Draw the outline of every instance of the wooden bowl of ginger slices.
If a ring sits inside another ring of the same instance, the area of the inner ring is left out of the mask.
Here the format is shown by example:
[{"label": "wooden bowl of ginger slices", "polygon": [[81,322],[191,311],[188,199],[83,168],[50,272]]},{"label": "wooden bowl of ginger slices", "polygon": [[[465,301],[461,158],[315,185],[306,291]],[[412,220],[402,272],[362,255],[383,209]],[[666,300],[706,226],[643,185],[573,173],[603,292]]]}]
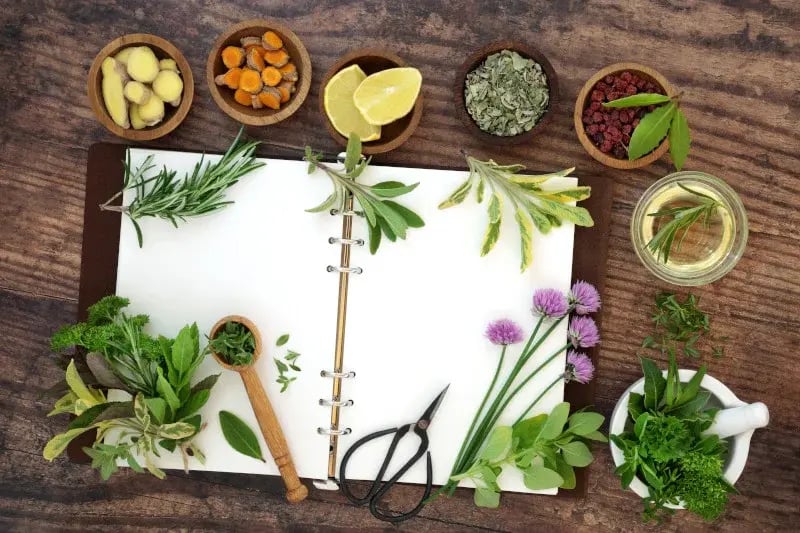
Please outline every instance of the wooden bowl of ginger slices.
[{"label": "wooden bowl of ginger slices", "polygon": [[225,113],[242,124],[254,126],[265,126],[275,124],[291,116],[304,102],[310,89],[312,70],[310,57],[304,45],[293,31],[277,21],[266,19],[254,19],[244,21],[229,28],[214,42],[208,57],[206,71],[207,82],[213,99]]}]

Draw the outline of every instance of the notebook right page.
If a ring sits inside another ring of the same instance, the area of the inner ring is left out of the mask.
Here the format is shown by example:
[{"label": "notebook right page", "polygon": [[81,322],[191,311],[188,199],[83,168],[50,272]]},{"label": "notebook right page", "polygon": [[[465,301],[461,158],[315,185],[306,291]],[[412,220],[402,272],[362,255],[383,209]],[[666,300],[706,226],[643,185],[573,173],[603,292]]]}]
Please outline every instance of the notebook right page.
[{"label": "notebook right page", "polygon": [[[392,243],[385,240],[374,257],[366,248],[353,248],[352,265],[363,267],[363,274],[351,277],[345,350],[345,369],[356,371],[356,377],[343,383],[343,398],[354,400],[354,405],[343,410],[341,423],[354,431],[341,439],[339,459],[353,441],[374,431],[415,421],[442,388],[451,385],[429,431],[435,484],[444,484],[465,434],[494,373],[501,350],[483,336],[488,322],[502,317],[516,320],[529,335],[536,322],[530,311],[534,289],[548,287],[567,292],[571,279],[574,227],[567,223],[544,236],[534,231],[533,265],[520,273],[520,236],[511,207],[505,206],[500,236],[494,249],[484,258],[479,254],[487,223],[487,200],[477,205],[474,192],[460,205],[440,211],[436,206],[467,178],[467,172],[371,166],[360,181],[371,183],[392,179],[410,183],[420,181],[419,187],[399,200],[422,216],[426,227],[409,231],[407,240]],[[524,388],[499,421],[510,425],[527,405],[564,370],[564,352]],[[374,479],[389,440],[360,451],[348,465],[348,478]],[[525,368],[530,370],[565,345],[567,323],[563,320]],[[507,468],[498,481],[503,490],[528,492],[519,473]],[[563,383],[548,392],[529,416],[548,411],[563,399]],[[424,459],[401,480],[405,482],[425,483]],[[419,441],[411,436],[398,452],[395,463],[415,452]],[[509,346],[504,366],[507,373],[519,355],[522,345]],[[577,185],[576,178],[561,178],[548,181],[548,189]],[[366,223],[357,221],[353,236],[366,238]]]}]

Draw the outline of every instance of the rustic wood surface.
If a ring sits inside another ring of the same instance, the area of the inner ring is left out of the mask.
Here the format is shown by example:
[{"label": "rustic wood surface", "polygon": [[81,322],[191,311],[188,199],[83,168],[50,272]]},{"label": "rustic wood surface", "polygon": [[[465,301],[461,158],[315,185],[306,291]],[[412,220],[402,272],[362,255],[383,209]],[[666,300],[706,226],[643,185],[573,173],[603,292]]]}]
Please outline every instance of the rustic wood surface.
[{"label": "rustic wood surface", "polygon": [[[603,65],[627,59],[654,66],[682,91],[695,142],[686,166],[721,176],[740,193],[750,217],[750,237],[744,257],[732,273],[712,285],[695,290],[713,316],[713,332],[729,337],[725,357],[710,361],[710,372],[728,384],[744,401],[766,401],[772,413],[771,425],[753,436],[749,461],[724,517],[711,526],[683,512],[662,527],[667,530],[796,531],[800,520],[800,368],[798,364],[800,277],[799,215],[800,153],[797,130],[800,113],[800,6],[796,0],[659,1],[453,2],[296,0],[292,2],[86,1],[4,1],[0,13],[0,73],[5,81],[0,101],[0,465],[0,529],[13,531],[174,529],[213,530],[298,530],[392,529],[334,493],[313,490],[305,503],[288,505],[280,478],[202,473],[172,474],[164,481],[125,472],[103,483],[91,469],[60,459],[49,465],[40,454],[48,438],[65,427],[64,419],[48,419],[42,393],[61,377],[47,339],[57,326],[75,319],[79,276],[86,155],[92,142],[116,140],[94,119],[85,94],[86,76],[92,57],[110,40],[125,33],[148,32],[166,37],[183,51],[200,81],[210,45],[227,26],[251,17],[275,17],[294,29],[308,47],[316,73],[324,73],[341,54],[355,47],[376,46],[392,50],[423,71],[426,109],[417,133],[401,149],[377,158],[390,163],[463,166],[459,149],[505,162],[524,161],[534,168],[551,169],[576,165],[582,173],[604,174],[615,194],[604,312],[604,338],[597,394],[597,407],[607,414],[624,388],[639,376],[636,348],[649,330],[648,317],[655,291],[672,288],[650,277],[635,257],[627,232],[632,207],[647,186],[672,170],[667,157],[647,168],[628,172],[603,168],[584,152],[572,128],[572,102],[583,82]],[[529,145],[506,149],[481,146],[461,125],[452,104],[452,78],[462,60],[475,49],[500,37],[530,42],[545,53],[559,74],[562,96],[554,122]],[[641,529],[638,498],[620,489],[605,447],[591,467],[589,495],[581,500],[504,494],[500,510],[476,509],[467,490],[430,506],[400,529],[415,531],[504,530],[629,531]],[[173,148],[223,150],[238,126],[218,109],[204,83],[197,83],[195,101],[184,124],[154,145]],[[308,102],[291,119],[269,128],[248,130],[254,138],[336,150],[315,104],[320,86],[315,79]],[[416,500],[413,487],[393,496],[398,505]]]}]

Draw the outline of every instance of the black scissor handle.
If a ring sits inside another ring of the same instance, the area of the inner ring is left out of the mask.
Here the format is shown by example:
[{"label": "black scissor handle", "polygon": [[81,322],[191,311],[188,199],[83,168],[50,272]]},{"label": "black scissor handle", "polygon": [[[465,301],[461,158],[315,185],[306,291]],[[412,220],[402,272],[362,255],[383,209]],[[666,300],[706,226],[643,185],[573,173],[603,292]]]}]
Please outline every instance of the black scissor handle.
[{"label": "black scissor handle", "polygon": [[[378,506],[383,497],[401,476],[393,476],[392,480],[384,484],[370,501],[369,508],[373,516],[381,520],[394,523],[400,522],[411,518],[418,514],[424,506],[432,490],[432,464],[430,452],[428,450],[426,459],[427,467],[426,488],[417,506],[410,511],[404,513],[394,514],[388,514],[381,511]],[[407,463],[408,468],[416,462],[417,457],[411,463]]]},{"label": "black scissor handle", "polygon": [[399,432],[398,428],[391,428],[366,435],[351,445],[343,456],[340,466],[340,488],[345,496],[353,503],[359,505],[363,505],[367,503],[380,488],[381,480],[391,458],[389,452],[369,490],[365,496],[360,498],[354,495],[349,487],[349,481],[346,476],[346,467],[351,457],[356,450],[368,442],[392,433],[396,433],[389,451],[392,451],[399,439]]}]

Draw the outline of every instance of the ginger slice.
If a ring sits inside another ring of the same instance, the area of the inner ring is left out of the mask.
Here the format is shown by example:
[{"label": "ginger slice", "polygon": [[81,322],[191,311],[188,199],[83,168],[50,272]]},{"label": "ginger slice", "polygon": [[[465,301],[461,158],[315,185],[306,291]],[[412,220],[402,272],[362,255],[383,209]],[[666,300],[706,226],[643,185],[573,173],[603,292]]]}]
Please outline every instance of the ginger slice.
[{"label": "ginger slice", "polygon": [[153,92],[160,98],[174,107],[177,107],[180,103],[183,91],[183,81],[176,71],[168,70],[161,71],[153,82],[152,87]]},{"label": "ginger slice", "polygon": [[102,79],[101,86],[103,101],[111,119],[119,126],[126,129],[130,127],[130,123],[128,115],[128,107],[124,95],[124,90],[123,79],[117,67],[119,64],[113,57],[106,57],[101,64]]},{"label": "ginger slice", "polygon": [[274,51],[283,48],[283,42],[281,38],[278,34],[273,31],[269,30],[263,34],[261,39],[263,47],[268,51]]},{"label": "ginger slice", "polygon": [[159,66],[160,70],[171,70],[177,72],[175,73],[180,73],[175,60],[170,58],[165,59],[161,59],[159,62]]},{"label": "ginger slice", "polygon": [[141,105],[146,103],[151,96],[152,92],[149,88],[142,83],[137,81],[128,81],[124,87],[124,95],[127,100],[133,103]]},{"label": "ginger slice", "polygon": [[150,83],[155,79],[159,72],[159,62],[152,50],[146,46],[140,46],[134,48],[128,56],[126,65],[128,75],[134,80],[144,83]]},{"label": "ginger slice", "polygon": [[133,129],[138,130],[144,129],[148,125],[141,118],[139,111],[139,107],[136,103],[131,103],[129,111],[131,126],[132,124]]},{"label": "ginger slice", "polygon": [[228,46],[222,50],[221,56],[224,65],[228,68],[240,67],[244,61],[245,57],[244,51],[242,48],[233,46]]},{"label": "ginger slice", "polygon": [[156,95],[154,93],[147,101],[146,103],[138,107],[138,112],[141,119],[146,125],[151,126],[158,124],[164,118],[165,110],[163,100]]}]

